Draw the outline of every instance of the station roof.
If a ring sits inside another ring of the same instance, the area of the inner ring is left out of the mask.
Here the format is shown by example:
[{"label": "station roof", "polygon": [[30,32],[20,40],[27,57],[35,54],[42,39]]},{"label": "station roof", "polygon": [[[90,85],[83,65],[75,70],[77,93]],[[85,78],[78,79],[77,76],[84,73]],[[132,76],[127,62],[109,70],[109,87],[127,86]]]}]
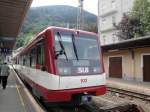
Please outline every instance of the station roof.
[{"label": "station roof", "polygon": [[103,45],[102,48],[102,49],[104,52],[111,51],[115,51],[129,49],[137,48],[150,47],[150,35],[148,36],[142,37],[131,39],[126,40],[116,43],[107,45]]},{"label": "station roof", "polygon": [[3,47],[7,48],[12,49],[15,43],[16,39],[16,38],[18,35],[22,25],[24,19],[28,9],[29,9],[30,6],[32,2],[32,0],[0,0],[0,47]]}]

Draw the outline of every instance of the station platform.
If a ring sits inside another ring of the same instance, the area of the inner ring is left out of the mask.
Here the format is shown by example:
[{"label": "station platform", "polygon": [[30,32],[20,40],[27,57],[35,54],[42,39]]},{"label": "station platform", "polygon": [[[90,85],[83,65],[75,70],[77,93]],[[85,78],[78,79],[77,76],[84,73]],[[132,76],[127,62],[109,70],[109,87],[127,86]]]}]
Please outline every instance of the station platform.
[{"label": "station platform", "polygon": [[116,89],[121,89],[137,93],[148,95],[150,95],[150,82],[142,82],[130,81],[121,79],[113,78],[108,78],[106,82],[107,87],[118,88]]},{"label": "station platform", "polygon": [[8,82],[7,86],[5,90],[3,90],[1,84],[0,85],[0,112],[43,112],[42,110],[38,108],[38,107],[34,102],[34,100],[31,95],[30,97],[28,94],[30,93],[26,93],[26,88],[20,83],[19,79],[16,74],[12,67],[13,66],[9,66],[10,68],[10,72],[11,70],[10,74],[8,78]]}]

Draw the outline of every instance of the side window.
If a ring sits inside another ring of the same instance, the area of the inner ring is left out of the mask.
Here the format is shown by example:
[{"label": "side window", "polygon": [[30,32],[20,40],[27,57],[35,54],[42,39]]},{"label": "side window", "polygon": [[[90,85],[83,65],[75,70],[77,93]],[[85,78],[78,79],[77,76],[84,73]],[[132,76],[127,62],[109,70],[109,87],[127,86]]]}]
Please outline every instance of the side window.
[{"label": "side window", "polygon": [[30,54],[28,52],[26,55],[26,66],[28,66],[29,68],[30,64]]},{"label": "side window", "polygon": [[17,57],[15,60],[15,64],[17,64]]},{"label": "side window", "polygon": [[41,42],[39,42],[37,46],[37,63],[40,65],[44,65],[45,64],[45,60],[44,49],[44,45],[43,41]]},{"label": "side window", "polygon": [[19,57],[18,59],[18,65],[19,63]]},{"label": "side window", "polygon": [[20,65],[23,65],[23,56],[21,54],[20,59]]},{"label": "side window", "polygon": [[26,62],[25,55],[23,57],[23,66],[25,66]]},{"label": "side window", "polygon": [[30,55],[30,67],[31,67],[35,68],[36,58],[36,49],[35,48],[31,50]]}]

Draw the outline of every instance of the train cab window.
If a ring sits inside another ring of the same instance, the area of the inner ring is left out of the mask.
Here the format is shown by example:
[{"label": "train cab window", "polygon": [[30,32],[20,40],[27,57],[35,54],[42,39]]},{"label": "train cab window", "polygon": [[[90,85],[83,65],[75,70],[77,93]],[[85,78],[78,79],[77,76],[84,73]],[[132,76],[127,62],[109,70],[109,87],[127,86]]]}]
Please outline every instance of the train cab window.
[{"label": "train cab window", "polygon": [[44,66],[45,62],[44,48],[44,44],[43,41],[41,42],[39,42],[37,46],[37,62],[40,66]]}]

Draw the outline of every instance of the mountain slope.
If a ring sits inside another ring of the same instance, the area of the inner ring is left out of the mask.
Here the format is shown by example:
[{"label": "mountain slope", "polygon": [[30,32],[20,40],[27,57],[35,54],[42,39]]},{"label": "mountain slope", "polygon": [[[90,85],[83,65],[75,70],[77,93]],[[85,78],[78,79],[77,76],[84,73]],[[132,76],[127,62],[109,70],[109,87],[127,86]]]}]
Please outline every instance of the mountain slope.
[{"label": "mountain slope", "polygon": [[[28,42],[32,36],[38,32],[42,31],[44,29],[49,26],[54,26],[65,27],[76,28],[77,24],[77,13],[78,9],[76,7],[61,5],[58,5],[54,6],[49,6],[35,7],[30,9],[25,19],[25,21],[22,28],[20,37],[22,37],[25,39],[19,38],[17,45],[22,46],[22,44],[24,44]],[[96,33],[97,27],[97,17],[93,14],[90,13],[86,11],[84,11],[84,29],[90,31],[95,31]],[[25,42],[22,42],[23,41]]]}]

